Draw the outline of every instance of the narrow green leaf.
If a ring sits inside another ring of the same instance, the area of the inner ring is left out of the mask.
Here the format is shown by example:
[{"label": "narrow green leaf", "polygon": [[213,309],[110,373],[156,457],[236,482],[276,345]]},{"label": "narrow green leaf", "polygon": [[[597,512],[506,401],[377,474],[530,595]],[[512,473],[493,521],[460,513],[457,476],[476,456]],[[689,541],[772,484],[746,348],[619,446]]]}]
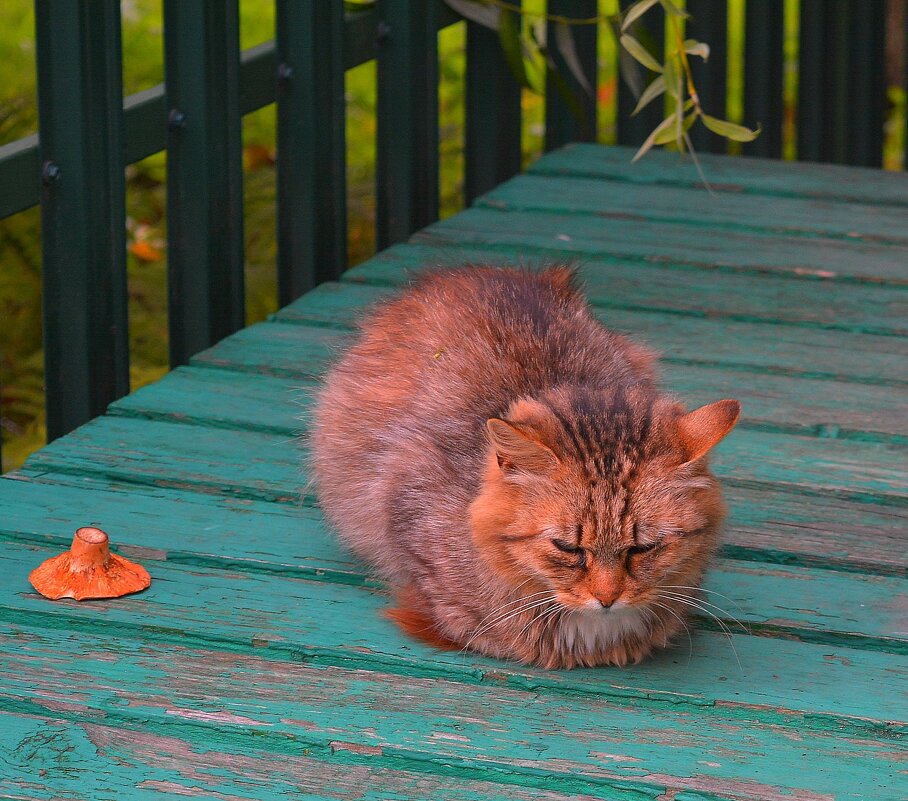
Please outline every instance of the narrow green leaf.
[{"label": "narrow green leaf", "polygon": [[684,41],[684,49],[687,54],[701,57],[704,62],[708,61],[710,50],[708,43],[698,42],[695,40],[689,39]]},{"label": "narrow green leaf", "polygon": [[539,18],[531,23],[529,27],[531,36],[540,49],[547,49],[547,33],[548,35],[547,21],[543,18]]},{"label": "narrow green leaf", "polygon": [[520,39],[520,28],[519,19],[512,11],[502,10],[499,17],[499,23],[498,34],[505,58],[512,73],[519,84],[528,88],[532,88],[528,80],[524,63],[523,52]]},{"label": "narrow green leaf", "polygon": [[[643,89],[643,74],[640,64],[622,47],[618,47],[618,66],[619,74],[634,98],[639,98]],[[611,15],[606,19],[616,40],[620,39],[620,15]]]},{"label": "narrow green leaf", "polygon": [[555,36],[556,44],[561,55],[577,82],[591,98],[593,92],[591,85],[583,71],[576,49],[574,38],[570,26],[560,22],[555,25]]},{"label": "narrow green leaf", "polygon": [[641,0],[628,8],[621,25],[621,31],[623,32],[629,29],[631,25],[652,7],[661,1],[659,0]]},{"label": "narrow green leaf", "polygon": [[677,115],[673,112],[668,119],[671,119],[671,124],[657,136],[655,138],[653,144],[657,146],[666,144],[677,141],[678,137],[678,132],[676,129]]},{"label": "narrow green leaf", "polygon": [[[663,120],[649,135],[631,161],[636,162],[651,149],[656,142],[656,139],[664,134],[666,130],[670,130],[674,124],[676,115],[673,113]],[[672,136],[666,141],[671,141],[673,137],[673,131]]]},{"label": "narrow green leaf", "polygon": [[620,42],[624,49],[628,52],[638,61],[652,71],[659,73],[663,72],[663,67],[650,53],[642,44],[627,33],[621,35]]},{"label": "narrow green leaf", "polygon": [[445,0],[446,4],[463,17],[492,30],[499,31],[500,8],[475,0]]},{"label": "narrow green leaf", "polygon": [[634,116],[653,100],[665,92],[666,84],[664,75],[659,75],[649,84],[641,95],[636,106],[631,115]]},{"label": "narrow green leaf", "polygon": [[701,114],[704,123],[709,130],[731,140],[741,142],[750,142],[757,138],[761,130],[760,125],[754,130],[723,120],[716,118],[706,114]]}]

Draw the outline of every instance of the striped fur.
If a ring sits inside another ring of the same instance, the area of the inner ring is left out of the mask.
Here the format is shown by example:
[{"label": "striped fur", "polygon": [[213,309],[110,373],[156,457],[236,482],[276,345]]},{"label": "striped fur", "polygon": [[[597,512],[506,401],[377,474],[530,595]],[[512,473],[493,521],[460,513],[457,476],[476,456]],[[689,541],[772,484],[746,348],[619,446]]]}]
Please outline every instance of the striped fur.
[{"label": "striped fur", "polygon": [[663,584],[697,586],[716,543],[723,512],[720,490],[702,455],[730,429],[737,416],[737,402],[723,401],[690,414],[657,389],[653,354],[600,324],[592,315],[571,269],[560,265],[541,272],[470,266],[431,273],[365,318],[356,342],[330,371],[317,399],[312,440],[313,466],[322,507],[343,541],[396,590],[400,603],[393,617],[410,633],[437,646],[466,647],[493,656],[558,667],[636,662],[657,646],[666,646],[682,624],[685,605],[657,598]]}]

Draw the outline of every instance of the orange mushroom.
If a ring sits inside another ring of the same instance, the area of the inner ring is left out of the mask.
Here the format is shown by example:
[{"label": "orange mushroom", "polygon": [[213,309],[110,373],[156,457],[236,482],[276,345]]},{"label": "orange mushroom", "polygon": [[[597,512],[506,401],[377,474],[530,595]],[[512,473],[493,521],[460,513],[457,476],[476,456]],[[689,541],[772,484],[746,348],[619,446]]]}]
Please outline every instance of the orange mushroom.
[{"label": "orange mushroom", "polygon": [[76,531],[70,550],[47,560],[29,574],[29,581],[39,593],[51,599],[72,598],[76,600],[117,597],[145,589],[150,585],[150,576],[144,568],[116,554],[110,553],[108,535],[96,527],[83,527]]}]

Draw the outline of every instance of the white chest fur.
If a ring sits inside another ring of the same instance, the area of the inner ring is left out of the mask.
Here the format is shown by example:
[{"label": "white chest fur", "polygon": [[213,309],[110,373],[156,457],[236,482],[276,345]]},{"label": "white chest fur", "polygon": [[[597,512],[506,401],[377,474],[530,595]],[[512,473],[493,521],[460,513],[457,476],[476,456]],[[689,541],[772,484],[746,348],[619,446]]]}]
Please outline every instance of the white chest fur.
[{"label": "white chest fur", "polygon": [[605,610],[600,608],[587,610],[580,610],[562,618],[556,634],[557,644],[567,652],[576,654],[581,653],[591,653],[623,639],[630,634],[646,632],[647,627],[645,615],[640,609],[626,606],[621,606]]}]

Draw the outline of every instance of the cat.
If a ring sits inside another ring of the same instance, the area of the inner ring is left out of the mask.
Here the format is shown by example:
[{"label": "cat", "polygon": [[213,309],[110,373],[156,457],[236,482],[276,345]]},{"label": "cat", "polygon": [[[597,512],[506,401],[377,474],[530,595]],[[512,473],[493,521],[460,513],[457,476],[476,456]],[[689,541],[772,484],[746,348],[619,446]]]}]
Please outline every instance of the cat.
[{"label": "cat", "polygon": [[468,265],[426,273],[396,298],[381,304],[361,321],[356,341],[329,371],[316,397],[311,437],[313,473],[321,508],[344,542],[390,584],[398,604],[389,614],[406,633],[433,645],[554,668],[638,663],[655,648],[667,647],[680,629],[717,541],[724,512],[720,486],[708,469],[706,455],[735,425],[741,409],[737,400],[721,400],[690,412],[657,390],[654,354],[598,322],[581,293],[574,268],[558,264],[541,271]]}]

